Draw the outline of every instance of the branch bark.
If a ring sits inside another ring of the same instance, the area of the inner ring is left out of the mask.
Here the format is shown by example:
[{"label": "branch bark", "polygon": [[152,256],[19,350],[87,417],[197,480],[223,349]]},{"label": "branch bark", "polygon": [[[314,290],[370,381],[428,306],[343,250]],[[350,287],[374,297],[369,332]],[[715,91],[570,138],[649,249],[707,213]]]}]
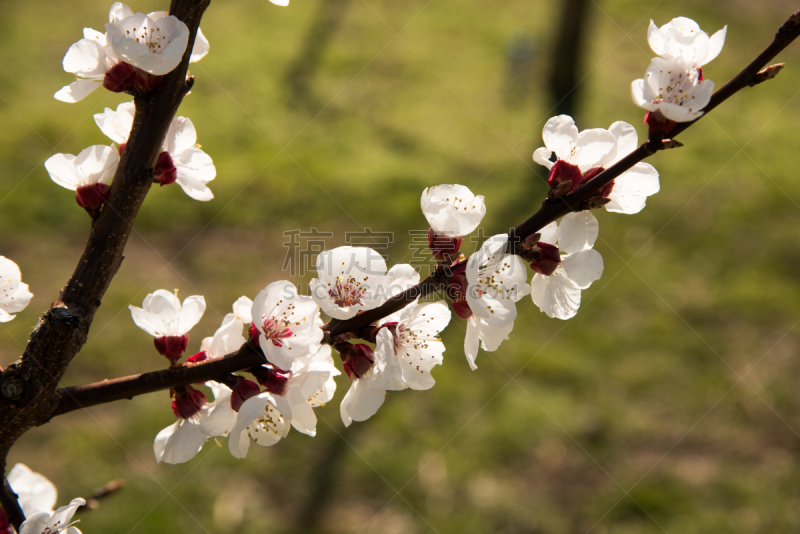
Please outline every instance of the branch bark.
[{"label": "branch bark", "polygon": [[[61,401],[51,411],[52,416],[64,414],[76,409],[197,382],[219,379],[223,374],[245,370],[264,361],[262,353],[245,344],[235,353],[189,366],[61,389]],[[570,194],[556,201],[547,200],[533,216],[509,232],[509,251],[513,253],[516,244],[567,213],[580,210],[583,202],[594,195],[605,185],[638,163],[660,150],[668,148],[661,140],[650,140]],[[344,333],[358,333],[376,321],[400,310],[410,303],[445,288],[449,284],[450,268],[439,266],[436,271],[417,285],[393,297],[379,307],[359,314],[348,320],[332,320],[322,328],[326,331],[325,343]],[[740,90],[760,80],[758,73],[781,51],[800,35],[800,10],[790,17],[777,33],[772,43],[750,64],[714,94],[705,112],[709,112]],[[673,132],[672,137],[694,125],[696,121],[679,124]]]},{"label": "branch bark", "polygon": [[0,459],[4,461],[10,448],[25,431],[49,419],[60,398],[56,388],[67,367],[83,346],[95,313],[123,259],[123,252],[137,214],[152,184],[152,170],[171,121],[190,85],[186,78],[189,60],[200,20],[211,0],[173,0],[169,12],[185,22],[190,30],[189,44],[179,66],[164,78],[159,86],[147,96],[135,98],[136,110],[132,131],[111,185],[109,199],[93,222],[89,238],[84,251],[72,276],[62,290],[57,303],[43,314],[33,331],[21,358],[9,366],[0,377]]}]

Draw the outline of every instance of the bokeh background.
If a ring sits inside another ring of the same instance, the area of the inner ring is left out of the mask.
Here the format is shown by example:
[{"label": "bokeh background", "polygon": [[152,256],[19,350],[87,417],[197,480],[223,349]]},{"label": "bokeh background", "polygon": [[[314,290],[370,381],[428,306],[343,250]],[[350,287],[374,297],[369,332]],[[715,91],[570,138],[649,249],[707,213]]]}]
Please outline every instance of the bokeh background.
[{"label": "bokeh background", "polygon": [[[637,533],[790,533],[800,528],[800,363],[797,358],[800,315],[800,183],[798,179],[800,43],[777,58],[788,66],[776,80],[741,93],[680,137],[687,146],[650,158],[661,174],[662,190],[638,216],[598,213],[604,276],[583,294],[582,310],[570,321],[551,320],[523,299],[513,335],[496,353],[480,353],[477,372],[470,372],[463,355],[464,322],[454,320],[443,336],[448,351],[432,391],[392,393],[375,418],[344,429],[337,406],[350,381],[340,376],[337,400],[318,410],[317,438],[294,433],[272,448],[253,447],[243,462],[211,443],[192,461],[179,467],[155,463],[151,445],[156,432],[174,421],[166,392],[75,412],[27,433],[14,448],[8,463],[24,462],[58,484],[61,505],[120,477],[129,485],[81,516],[84,533],[238,532]],[[390,264],[415,259],[410,231],[427,229],[417,202],[424,186],[457,182],[486,197],[485,235],[503,232],[533,214],[546,192],[543,170],[530,160],[545,121],[558,110],[573,113],[581,130],[627,120],[643,134],[642,111],[632,104],[628,89],[650,61],[646,32],[651,17],[660,25],[679,15],[693,17],[709,34],[728,24],[726,48],[704,72],[720,86],[761,51],[786,17],[800,6],[793,1],[473,0],[295,0],[285,9],[261,0],[213,2],[201,25],[211,44],[211,54],[190,68],[197,82],[178,113],[191,118],[218,171],[211,203],[193,202],[176,186],[153,189],[141,211],[122,266],[98,312],[85,348],[63,380],[70,385],[163,368],[150,337],[133,326],[127,307],[160,287],[205,296],[209,309],[191,335],[190,352],[216,328],[234,300],[290,275],[281,271],[286,255],[284,231],[317,229],[334,233],[325,246],[344,246],[346,231],[394,232]],[[71,80],[60,61],[83,27],[103,27],[108,1],[52,2],[2,2],[0,48],[0,253],[17,261],[36,298],[17,319],[0,327],[0,364],[17,359],[39,314],[55,301],[83,249],[90,222],[72,194],[51,182],[42,164],[54,152],[76,153],[92,144],[107,143],[91,116],[127,98],[99,90],[78,104],[57,103],[51,94]],[[146,12],[167,8],[165,1],[141,0],[131,7]],[[311,278],[308,273],[290,278],[301,285]]]}]

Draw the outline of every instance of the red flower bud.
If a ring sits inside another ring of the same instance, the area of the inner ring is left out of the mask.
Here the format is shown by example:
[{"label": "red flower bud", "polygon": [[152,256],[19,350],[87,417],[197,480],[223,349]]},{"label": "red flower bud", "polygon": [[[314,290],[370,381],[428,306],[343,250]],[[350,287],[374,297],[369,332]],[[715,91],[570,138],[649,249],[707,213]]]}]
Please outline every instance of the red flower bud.
[{"label": "red flower bud", "polygon": [[459,249],[463,241],[463,237],[452,237],[445,234],[436,234],[433,228],[429,228],[428,236],[429,240],[429,247],[436,259],[441,260],[457,255]]},{"label": "red flower bud", "polygon": [[187,348],[188,342],[188,335],[184,335],[182,336],[163,336],[155,338],[154,342],[155,346],[159,353],[168,358],[173,365],[180,358]]},{"label": "red flower bud", "polygon": [[159,182],[161,186],[171,184],[175,182],[177,178],[177,172],[173,161],[168,152],[161,152],[158,157],[154,168],[155,176],[155,180]]},{"label": "red flower bud", "polygon": [[552,275],[561,261],[561,257],[558,247],[540,241],[530,254],[534,258],[530,264],[531,268],[536,272],[546,276]]},{"label": "red flower bud", "polygon": [[201,351],[188,358],[185,363],[197,363],[205,360],[208,359],[208,353],[205,351]]},{"label": "red flower bud", "polygon": [[207,401],[205,394],[186,385],[180,392],[176,391],[172,404],[172,411],[177,418],[190,419],[198,414]]},{"label": "red flower bud", "polygon": [[273,366],[261,366],[249,371],[266,390],[275,395],[284,396],[288,390],[288,382],[291,375],[291,371],[285,371]]},{"label": "red flower bud", "polygon": [[231,406],[234,411],[238,412],[244,401],[259,394],[261,391],[259,387],[255,382],[243,378],[237,382],[232,391],[231,400]]},{"label": "red flower bud", "polygon": [[110,185],[102,183],[95,183],[79,186],[76,190],[76,200],[79,206],[80,206],[88,211],[96,210],[100,208],[105,201],[107,200],[110,189]]},{"label": "red flower bud", "polygon": [[352,381],[362,376],[371,368],[374,363],[374,354],[372,348],[364,344],[352,344],[346,343],[338,343],[335,347],[339,353],[343,361],[343,368]]},{"label": "red flower bud", "polygon": [[472,316],[472,312],[467,301],[465,300],[458,300],[453,302],[453,306],[454,310],[458,317],[465,320]]}]

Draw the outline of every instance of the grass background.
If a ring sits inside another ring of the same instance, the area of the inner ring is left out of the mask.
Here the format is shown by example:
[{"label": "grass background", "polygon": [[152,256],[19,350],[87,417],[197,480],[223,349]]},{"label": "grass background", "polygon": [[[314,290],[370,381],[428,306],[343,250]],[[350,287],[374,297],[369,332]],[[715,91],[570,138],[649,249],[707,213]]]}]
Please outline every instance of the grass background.
[{"label": "grass background", "polygon": [[[524,299],[512,338],[495,353],[480,352],[477,372],[470,372],[463,355],[464,324],[454,320],[443,337],[448,349],[431,391],[394,393],[372,420],[343,429],[337,407],[349,381],[340,377],[337,400],[318,410],[318,437],[294,433],[271,449],[254,447],[242,462],[210,443],[193,461],[178,467],[155,463],[151,448],[156,432],[174,421],[166,392],[76,412],[27,433],[13,449],[9,463],[24,462],[58,484],[61,504],[122,476],[129,486],[81,517],[83,532],[403,532],[790,533],[800,528],[800,395],[797,353],[800,315],[800,183],[797,179],[800,51],[796,43],[777,59],[788,64],[777,80],[739,94],[681,137],[686,146],[651,158],[661,175],[662,191],[635,217],[597,212],[605,273],[583,296],[581,312],[567,323],[549,319]],[[296,0],[286,9],[261,0],[213,2],[202,23],[212,53],[191,68],[197,82],[178,113],[191,118],[218,171],[211,203],[192,202],[178,187],[154,188],[141,211],[124,262],[95,319],[87,345],[63,381],[69,386],[163,367],[149,337],[133,326],[127,307],[160,287],[205,295],[209,308],[190,339],[190,351],[214,331],[234,300],[283,277],[284,231],[315,227],[334,234],[327,247],[343,246],[346,231],[395,231],[389,263],[410,261],[410,231],[427,229],[417,201],[424,186],[457,181],[486,196],[485,234],[502,233],[534,212],[545,192],[543,171],[530,160],[552,105],[545,88],[558,1],[354,0],[341,2],[341,23],[320,55],[307,98],[299,99],[286,80],[322,1]],[[127,99],[101,90],[75,105],[56,102],[51,94],[71,79],[59,65],[84,25],[100,29],[109,5],[102,3],[3,2],[0,37],[0,254],[15,259],[36,296],[26,311],[0,329],[0,364],[16,360],[39,314],[55,300],[83,249],[90,222],[68,191],[52,184],[42,164],[53,152],[77,153],[90,144],[107,143],[91,116]],[[645,35],[650,17],[660,25],[679,15],[692,17],[709,33],[728,24],[726,48],[704,72],[720,86],[765,47],[778,27],[797,6],[795,2],[600,0],[591,3],[577,125],[582,129],[628,120],[643,134],[642,112],[629,101],[630,81],[642,76],[650,58]],[[532,52],[523,80],[509,75],[509,49],[522,41]],[[133,9],[146,12],[166,8],[163,2],[141,0]]]}]

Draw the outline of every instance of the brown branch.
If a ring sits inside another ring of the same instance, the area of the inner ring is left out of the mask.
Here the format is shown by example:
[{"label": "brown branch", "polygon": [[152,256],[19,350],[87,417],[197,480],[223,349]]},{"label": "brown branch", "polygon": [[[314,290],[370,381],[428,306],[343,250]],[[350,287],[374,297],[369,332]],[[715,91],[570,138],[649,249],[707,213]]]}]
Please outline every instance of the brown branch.
[{"label": "brown branch", "polygon": [[[245,370],[263,362],[262,355],[245,344],[240,350],[221,358],[204,362],[191,366],[61,389],[62,399],[51,415],[59,415],[76,409],[188,384],[220,378],[223,374]],[[583,202],[593,196],[604,186],[635,165],[658,151],[677,146],[676,143],[655,139],[645,143],[569,195],[557,200],[545,200],[540,210],[527,220],[509,232],[509,250],[513,253],[516,244],[567,213],[581,210]],[[379,307],[359,314],[348,320],[332,320],[322,328],[326,331],[325,343],[329,343],[337,336],[348,333],[357,334],[376,321],[402,309],[410,303],[447,287],[451,270],[441,266],[422,282],[395,296]],[[791,16],[778,32],[772,43],[750,64],[714,94],[705,110],[706,114],[740,90],[763,78],[759,73],[774,57],[800,35],[800,11]],[[696,123],[698,119],[692,122],[680,123],[672,133],[672,138]]]},{"label": "brown branch", "polygon": [[41,317],[21,358],[0,375],[0,428],[4,429],[0,441],[0,458],[5,458],[10,447],[28,429],[48,419],[58,399],[56,388],[67,367],[83,346],[95,313],[112,279],[120,267],[124,249],[136,216],[152,184],[152,170],[171,121],[189,87],[186,76],[190,56],[200,20],[210,0],[173,0],[169,12],[185,22],[190,31],[190,38],[180,65],[163,79],[160,85],[148,95],[135,97],[136,109],[132,131],[112,182],[108,201],[92,224],[91,232],[84,251],[72,276],[63,289],[56,304]]},{"label": "brown branch", "polygon": [[[15,528],[19,533],[21,524],[26,518],[19,504],[17,495],[10,486],[7,479],[4,475],[2,485],[0,488],[0,503],[9,521]],[[5,462],[2,463],[3,471],[5,473]]]}]

